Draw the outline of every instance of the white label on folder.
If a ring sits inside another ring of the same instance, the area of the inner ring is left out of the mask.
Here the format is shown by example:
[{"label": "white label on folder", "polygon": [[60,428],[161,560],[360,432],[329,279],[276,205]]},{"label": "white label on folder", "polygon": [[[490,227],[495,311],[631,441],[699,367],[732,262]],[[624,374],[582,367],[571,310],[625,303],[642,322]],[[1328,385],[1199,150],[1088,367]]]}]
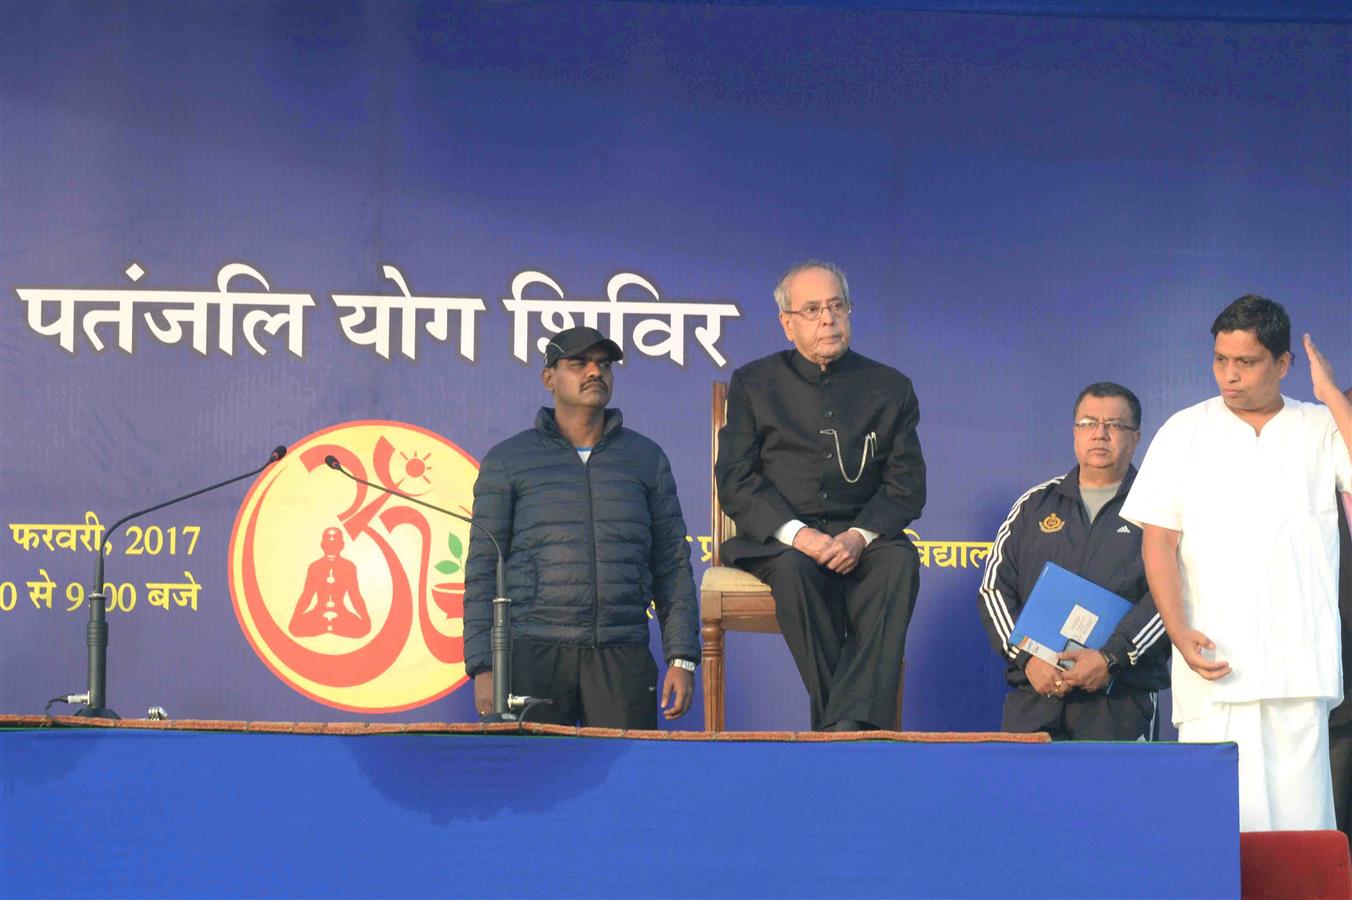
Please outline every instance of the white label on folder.
[{"label": "white label on folder", "polygon": [[1061,635],[1080,644],[1084,644],[1099,620],[1099,616],[1076,604],[1072,609],[1065,623],[1060,631]]}]

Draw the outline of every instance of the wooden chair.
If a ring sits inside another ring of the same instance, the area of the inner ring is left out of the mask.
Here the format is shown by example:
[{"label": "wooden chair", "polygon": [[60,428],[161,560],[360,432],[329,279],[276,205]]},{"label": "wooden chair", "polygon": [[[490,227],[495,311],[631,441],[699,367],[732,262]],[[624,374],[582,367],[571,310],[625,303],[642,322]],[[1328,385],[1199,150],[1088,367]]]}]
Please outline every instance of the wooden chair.
[{"label": "wooden chair", "polygon": [[[725,729],[725,631],[780,634],[775,612],[775,602],[769,586],[744,570],[721,565],[720,554],[721,543],[736,534],[735,523],[723,513],[719,499],[714,469],[718,453],[719,433],[726,421],[727,382],[714,381],[712,388],[710,495],[711,500],[712,554],[711,564],[702,577],[700,589],[700,609],[702,644],[702,676],[705,731],[720,732]],[[905,668],[898,688],[895,727],[900,728]]]}]

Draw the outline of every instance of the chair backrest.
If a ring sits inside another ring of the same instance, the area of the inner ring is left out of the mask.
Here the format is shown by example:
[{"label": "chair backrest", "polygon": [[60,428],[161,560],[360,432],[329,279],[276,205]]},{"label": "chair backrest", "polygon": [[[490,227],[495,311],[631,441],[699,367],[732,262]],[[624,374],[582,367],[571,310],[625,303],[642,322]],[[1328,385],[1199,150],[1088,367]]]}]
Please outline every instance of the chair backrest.
[{"label": "chair backrest", "polygon": [[722,542],[736,534],[735,523],[724,514],[718,495],[715,469],[719,447],[719,432],[726,422],[727,382],[714,381],[712,385],[711,410],[712,435],[711,439],[710,480],[712,556],[711,563],[714,567],[721,565],[720,549]]}]

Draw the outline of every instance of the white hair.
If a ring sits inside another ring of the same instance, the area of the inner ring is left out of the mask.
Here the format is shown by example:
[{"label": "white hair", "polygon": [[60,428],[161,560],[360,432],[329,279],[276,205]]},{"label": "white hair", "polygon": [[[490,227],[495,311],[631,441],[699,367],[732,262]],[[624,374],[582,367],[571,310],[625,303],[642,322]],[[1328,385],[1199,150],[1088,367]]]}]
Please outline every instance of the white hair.
[{"label": "white hair", "polygon": [[797,264],[789,269],[780,280],[774,291],[774,299],[781,313],[790,311],[790,302],[787,286],[788,282],[797,275],[807,270],[814,269],[826,270],[836,278],[841,288],[841,298],[848,301],[849,297],[848,281],[844,272],[832,262],[811,259]]}]

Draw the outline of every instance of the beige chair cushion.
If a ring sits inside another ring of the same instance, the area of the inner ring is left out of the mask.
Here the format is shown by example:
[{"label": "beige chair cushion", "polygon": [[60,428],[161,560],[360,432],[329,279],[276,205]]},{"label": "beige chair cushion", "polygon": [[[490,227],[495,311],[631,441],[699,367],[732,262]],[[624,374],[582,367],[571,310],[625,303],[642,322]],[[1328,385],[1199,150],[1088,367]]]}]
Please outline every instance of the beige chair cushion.
[{"label": "beige chair cushion", "polygon": [[721,566],[707,568],[703,575],[700,588],[701,592],[707,592],[770,593],[770,587],[749,573],[737,568]]}]

